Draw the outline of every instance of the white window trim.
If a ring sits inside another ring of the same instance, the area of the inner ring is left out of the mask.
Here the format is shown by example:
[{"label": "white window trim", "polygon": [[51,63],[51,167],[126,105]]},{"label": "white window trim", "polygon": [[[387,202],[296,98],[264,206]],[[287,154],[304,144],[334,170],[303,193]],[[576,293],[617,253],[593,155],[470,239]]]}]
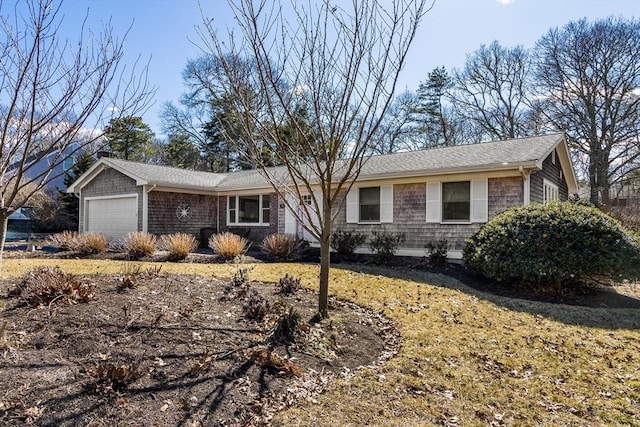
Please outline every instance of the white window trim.
[{"label": "white window trim", "polygon": [[[263,196],[268,195],[271,201],[272,194],[246,194],[230,196],[227,196],[226,216],[227,222],[227,226],[255,227],[266,227],[270,226],[270,222],[263,222],[263,213],[264,209],[263,202]],[[238,215],[239,207],[239,197],[250,197],[252,196],[259,196],[259,222],[255,223],[246,223],[232,222],[230,216],[230,205],[229,201],[231,198],[235,198],[236,214],[236,220]],[[269,208],[270,212],[270,216],[273,214]]]},{"label": "white window trim", "polygon": [[[542,200],[544,204],[560,200],[559,191],[559,186],[544,178],[543,181],[543,189]],[[550,199],[548,199],[547,195],[550,190],[553,197]]]},{"label": "white window trim", "polygon": [[[436,223],[446,225],[466,225],[476,223],[484,223],[488,221],[488,179],[475,179],[448,181],[434,181],[426,183],[426,222],[431,223]],[[442,216],[443,210],[442,196],[443,184],[449,182],[460,182],[463,181],[470,181],[470,209],[468,221],[451,221],[443,220]],[[478,203],[483,203],[481,217],[474,217],[474,208],[476,208]],[[481,197],[476,190],[476,185],[482,185],[484,188],[484,197]],[[430,207],[435,210],[434,215],[430,217],[429,212]],[[435,192],[435,196],[431,193]]]},{"label": "white window trim", "polygon": [[[388,223],[393,223],[393,184],[386,185],[369,185],[353,186],[346,195],[346,222],[353,224],[372,225]],[[380,188],[380,198],[379,202],[380,208],[380,217],[378,221],[360,221],[360,209],[359,196],[361,188],[374,188],[376,187]]]}]

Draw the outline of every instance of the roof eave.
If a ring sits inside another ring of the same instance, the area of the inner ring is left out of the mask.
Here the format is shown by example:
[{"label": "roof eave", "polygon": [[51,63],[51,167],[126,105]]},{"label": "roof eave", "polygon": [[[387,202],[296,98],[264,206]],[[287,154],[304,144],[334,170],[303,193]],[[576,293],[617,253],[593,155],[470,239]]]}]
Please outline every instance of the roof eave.
[{"label": "roof eave", "polygon": [[173,191],[178,192],[181,190],[189,190],[195,193],[206,195],[217,195],[220,191],[214,186],[208,186],[206,187],[190,185],[177,185],[174,183],[151,182],[145,185],[153,187],[149,191],[157,190],[158,191]]},{"label": "roof eave", "polygon": [[475,166],[452,168],[444,168],[414,171],[410,171],[402,173],[393,172],[381,174],[358,175],[358,180],[374,180],[400,178],[408,178],[426,176],[448,175],[464,173],[471,173],[494,172],[512,170],[519,170],[520,167],[530,169],[539,169],[536,160],[522,162],[511,162],[507,164],[501,163],[480,166]]}]

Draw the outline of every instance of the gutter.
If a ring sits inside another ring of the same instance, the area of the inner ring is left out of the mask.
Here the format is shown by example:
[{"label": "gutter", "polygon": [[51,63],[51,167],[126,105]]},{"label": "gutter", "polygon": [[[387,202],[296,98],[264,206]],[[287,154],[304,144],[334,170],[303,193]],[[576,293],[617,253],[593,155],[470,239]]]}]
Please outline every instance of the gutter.
[{"label": "gutter", "polygon": [[522,165],[519,167],[519,171],[523,178],[523,205],[529,205],[531,202],[531,198],[530,194],[531,186],[530,179],[531,171],[525,171]]}]

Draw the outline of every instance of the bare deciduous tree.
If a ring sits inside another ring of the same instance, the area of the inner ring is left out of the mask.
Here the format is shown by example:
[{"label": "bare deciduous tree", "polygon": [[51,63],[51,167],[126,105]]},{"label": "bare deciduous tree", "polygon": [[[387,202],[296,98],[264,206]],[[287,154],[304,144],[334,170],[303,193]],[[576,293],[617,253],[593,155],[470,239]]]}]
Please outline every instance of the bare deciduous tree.
[{"label": "bare deciduous tree", "polygon": [[538,109],[555,128],[566,131],[572,148],[580,153],[586,161],[592,202],[608,205],[611,184],[633,170],[640,157],[640,97],[637,92],[640,87],[640,21],[610,18],[590,23],[586,19],[570,23],[562,28],[552,29],[536,43],[536,77],[540,99]]},{"label": "bare deciduous tree", "polygon": [[481,129],[484,135],[491,139],[509,139],[527,135],[528,105],[530,83],[529,78],[529,54],[523,47],[507,48],[503,47],[495,40],[490,46],[483,45],[475,52],[468,55],[463,69],[454,71],[454,88],[449,93],[450,100],[459,115]]},{"label": "bare deciduous tree", "polygon": [[424,144],[424,136],[420,134],[420,129],[415,124],[413,113],[418,101],[416,94],[410,91],[406,91],[396,96],[389,108],[382,123],[380,124],[378,132],[379,137],[374,149],[377,154],[388,154],[407,150],[417,147],[423,148]]},{"label": "bare deciduous tree", "polygon": [[[235,75],[233,65],[225,66],[229,83],[226,90],[242,104],[243,122],[250,137],[245,145],[237,147],[253,160],[294,215],[321,244],[321,260],[319,295],[319,313],[326,318],[328,301],[330,239],[334,217],[347,189],[358,176],[367,155],[371,153],[377,130],[392,100],[397,81],[422,16],[427,12],[426,0],[393,0],[382,5],[374,1],[355,0],[344,6],[326,1],[304,3],[292,1],[289,10],[277,2],[266,1],[239,0],[230,2],[242,37],[230,33],[228,38],[220,39],[212,21],[206,21],[202,32],[203,42],[208,50],[220,58],[239,57],[255,63],[255,71],[250,77]],[[264,150],[268,143],[281,167],[270,169],[264,160]],[[296,139],[283,134],[281,123],[288,123],[287,135],[291,133],[290,125],[300,124]],[[246,87],[258,88],[261,108],[254,109],[256,93]],[[299,203],[304,193],[311,196],[311,204]],[[304,124],[297,115],[301,108],[307,112]]]},{"label": "bare deciduous tree", "polygon": [[[97,131],[109,118],[142,111],[147,105],[152,92],[147,85],[145,69],[139,76],[132,70],[126,70],[120,64],[123,57],[124,39],[118,39],[108,25],[99,33],[91,33],[81,25],[77,42],[66,41],[58,33],[62,20],[59,3],[52,0],[31,0],[25,3],[16,1],[12,10],[5,2],[0,2],[0,106],[1,113],[0,128],[0,272],[9,213],[23,206],[55,177],[54,170],[68,157],[80,151],[93,147],[101,137],[101,131]],[[41,169],[43,158],[48,164]]]}]

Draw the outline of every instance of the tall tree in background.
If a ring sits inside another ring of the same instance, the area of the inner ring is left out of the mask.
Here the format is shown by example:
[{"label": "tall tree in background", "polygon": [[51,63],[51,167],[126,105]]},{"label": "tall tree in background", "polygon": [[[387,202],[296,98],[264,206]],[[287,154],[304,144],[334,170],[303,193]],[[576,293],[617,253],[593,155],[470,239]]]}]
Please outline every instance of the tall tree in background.
[{"label": "tall tree in background", "polygon": [[[79,214],[79,198],[74,194],[70,194],[65,191],[58,190],[58,199],[62,209],[70,227],[78,228]],[[78,178],[92,166],[95,161],[94,157],[87,152],[82,152],[75,160],[70,170],[65,173],[64,180],[64,187],[66,188],[72,184]]]},{"label": "tall tree in background", "polygon": [[528,121],[530,116],[528,102],[530,95],[530,69],[528,51],[521,47],[505,48],[495,41],[489,46],[482,45],[479,50],[467,56],[464,68],[453,73],[454,87],[450,94],[450,100],[459,115],[479,128],[484,136],[495,140],[521,137],[529,134]]},{"label": "tall tree in background", "polygon": [[387,154],[423,147],[423,137],[417,129],[413,115],[415,109],[417,104],[417,97],[415,93],[407,90],[395,97],[379,127],[377,141],[374,145],[374,151],[378,154]]},{"label": "tall tree in background", "polygon": [[[250,62],[238,57],[227,56],[223,59],[213,52],[188,61],[182,75],[187,91],[181,98],[179,106],[169,103],[165,105],[161,115],[164,131],[170,135],[180,135],[184,140],[185,136],[200,152],[201,160],[198,169],[216,172],[222,172],[256,167],[248,159],[240,157],[228,141],[233,139],[242,140],[246,138],[244,127],[237,124],[243,119],[238,117],[239,111],[236,98],[225,92],[224,88],[228,83],[223,64],[233,68],[236,76],[244,76],[245,81],[249,81],[248,75],[252,74],[255,68]],[[253,88],[247,85],[244,89],[246,100],[252,99],[252,108],[259,108],[255,101],[259,99],[253,92]]]},{"label": "tall tree in background", "polygon": [[637,91],[640,86],[640,21],[609,18],[591,23],[584,19],[550,31],[538,41],[535,52],[537,87],[540,100],[538,109],[554,128],[566,131],[572,148],[582,154],[586,160],[591,203],[609,205],[609,193],[612,182],[621,178],[624,172],[630,172],[629,166],[635,164],[640,154],[640,97]]},{"label": "tall tree in background", "polygon": [[453,85],[453,79],[448,73],[444,67],[438,67],[429,73],[426,81],[420,83],[417,92],[417,104],[413,111],[413,114],[418,125],[417,130],[427,138],[427,145],[422,148],[453,145],[455,144],[455,130],[451,114],[446,110],[445,103],[445,99],[446,95]]},{"label": "tall tree in background", "polygon": [[164,160],[166,165],[188,169],[198,170],[201,158],[198,150],[186,134],[173,134],[168,136],[168,140],[165,146],[165,156]]},{"label": "tall tree in background", "polygon": [[[146,108],[150,94],[146,80],[128,72],[126,76],[119,67],[123,54],[124,38],[120,39],[114,36],[111,27],[107,26],[99,33],[89,33],[84,27],[80,28],[77,43],[68,42],[57,35],[62,19],[58,3],[52,0],[32,0],[25,2],[0,2],[0,53],[0,231],[0,271],[9,214],[27,203],[55,177],[54,170],[71,154],[91,147],[101,136],[101,132],[87,132],[87,128],[98,128],[112,114],[133,114]],[[37,168],[38,162],[48,155],[49,167],[42,171]]]},{"label": "tall tree in background", "polygon": [[[212,21],[206,21],[202,35],[203,41],[212,54],[223,59],[228,85],[224,90],[242,105],[238,116],[248,138],[236,147],[253,160],[294,215],[320,243],[321,255],[319,294],[319,314],[328,317],[329,258],[330,238],[335,212],[344,199],[344,193],[358,176],[366,156],[372,152],[378,129],[392,101],[399,74],[405,62],[419,22],[425,11],[425,1],[395,0],[383,6],[376,2],[355,0],[342,6],[323,2],[291,2],[291,9],[270,1],[239,0],[230,2],[242,38],[221,40]],[[300,128],[294,143],[281,131],[281,123],[301,123],[295,117],[301,105],[307,109],[312,133]],[[274,144],[274,154],[283,167],[271,169],[262,161],[265,142]],[[244,58],[255,65],[255,72],[241,75],[225,58]],[[304,192],[311,195],[311,206],[299,203]],[[256,94],[261,108],[254,108]],[[257,88],[256,92],[248,92],[246,87]]]},{"label": "tall tree in background", "polygon": [[151,154],[154,135],[149,126],[138,116],[123,116],[125,117],[112,118],[104,130],[104,135],[106,142],[114,156],[125,160],[138,161],[144,160],[145,156]]}]

